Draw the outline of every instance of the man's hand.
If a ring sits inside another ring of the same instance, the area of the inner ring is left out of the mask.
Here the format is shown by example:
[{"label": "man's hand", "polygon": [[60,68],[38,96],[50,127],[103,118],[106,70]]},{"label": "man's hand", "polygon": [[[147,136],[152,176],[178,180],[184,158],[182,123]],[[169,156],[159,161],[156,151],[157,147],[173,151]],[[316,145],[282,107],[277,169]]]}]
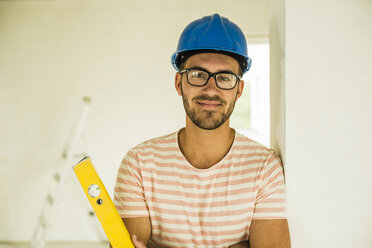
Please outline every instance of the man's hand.
[{"label": "man's hand", "polygon": [[131,237],[133,243],[136,248],[146,248],[146,246],[142,241],[138,240],[136,235],[134,233]]}]

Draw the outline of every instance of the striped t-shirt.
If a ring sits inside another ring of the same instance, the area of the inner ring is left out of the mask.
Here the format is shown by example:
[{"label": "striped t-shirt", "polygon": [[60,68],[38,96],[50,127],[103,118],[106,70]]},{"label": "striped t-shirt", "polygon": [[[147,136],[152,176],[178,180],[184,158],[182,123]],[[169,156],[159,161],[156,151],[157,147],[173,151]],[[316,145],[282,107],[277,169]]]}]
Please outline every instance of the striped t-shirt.
[{"label": "striped t-shirt", "polygon": [[180,150],[178,144],[178,132],[147,141],[131,149],[124,158],[120,166],[115,188],[114,202],[119,213],[122,218],[140,217],[150,217],[152,230],[149,245],[151,247],[227,247],[249,238],[249,229],[253,219],[286,219],[284,181],[281,161],[273,151],[255,142],[236,132],[234,141],[230,150],[222,160],[208,169],[197,169],[188,162]]}]

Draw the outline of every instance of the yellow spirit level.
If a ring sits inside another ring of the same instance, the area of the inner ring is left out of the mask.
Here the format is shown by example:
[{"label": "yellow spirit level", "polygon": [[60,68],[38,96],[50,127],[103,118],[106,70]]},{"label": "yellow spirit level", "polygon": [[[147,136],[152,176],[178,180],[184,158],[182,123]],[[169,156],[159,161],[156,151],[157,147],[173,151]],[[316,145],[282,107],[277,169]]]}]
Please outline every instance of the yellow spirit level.
[{"label": "yellow spirit level", "polygon": [[90,159],[88,158],[84,158],[77,164],[72,167],[90,203],[106,234],[110,243],[113,248],[135,248],[130,238],[130,236],[111,199],[104,185],[98,175]]}]

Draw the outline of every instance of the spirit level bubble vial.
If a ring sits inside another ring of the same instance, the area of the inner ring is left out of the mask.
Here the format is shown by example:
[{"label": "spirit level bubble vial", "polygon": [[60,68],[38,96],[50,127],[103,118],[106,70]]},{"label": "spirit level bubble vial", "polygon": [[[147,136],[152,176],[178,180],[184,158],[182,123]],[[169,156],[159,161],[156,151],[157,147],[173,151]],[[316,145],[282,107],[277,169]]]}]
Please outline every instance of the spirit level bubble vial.
[{"label": "spirit level bubble vial", "polygon": [[107,236],[109,241],[113,248],[135,248],[131,241],[130,236],[113,203],[104,185],[98,175],[90,159],[88,158],[84,158],[77,164],[72,167],[89,201]]}]

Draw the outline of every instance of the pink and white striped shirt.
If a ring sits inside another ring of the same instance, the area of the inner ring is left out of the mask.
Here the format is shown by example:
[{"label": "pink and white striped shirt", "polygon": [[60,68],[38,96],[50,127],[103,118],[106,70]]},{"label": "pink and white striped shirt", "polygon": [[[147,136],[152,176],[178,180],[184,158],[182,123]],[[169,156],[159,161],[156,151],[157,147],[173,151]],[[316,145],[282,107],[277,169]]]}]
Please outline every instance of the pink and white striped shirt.
[{"label": "pink and white striped shirt", "polygon": [[285,188],[282,165],[280,160],[273,150],[267,148],[255,142],[236,132],[234,142],[228,154],[218,163],[207,169],[198,169],[192,166],[183,155],[178,146],[178,132],[147,141],[131,149],[124,158],[120,166],[115,188],[114,202],[119,213],[122,218],[138,217],[150,217],[152,229],[149,247],[227,247],[249,238],[249,231],[252,219],[286,219],[285,200]]}]

